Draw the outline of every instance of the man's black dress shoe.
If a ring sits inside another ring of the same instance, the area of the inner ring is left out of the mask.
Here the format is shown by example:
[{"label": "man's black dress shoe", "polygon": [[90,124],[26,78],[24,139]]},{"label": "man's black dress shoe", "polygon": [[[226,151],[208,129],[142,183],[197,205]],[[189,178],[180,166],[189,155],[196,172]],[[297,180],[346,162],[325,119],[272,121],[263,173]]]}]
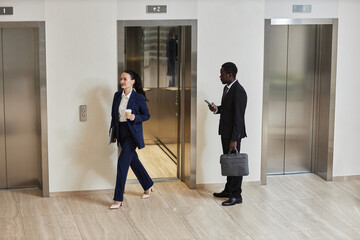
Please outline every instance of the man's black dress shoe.
[{"label": "man's black dress shoe", "polygon": [[219,193],[213,193],[213,196],[220,198],[230,198],[231,196],[231,194],[223,191]]},{"label": "man's black dress shoe", "polygon": [[242,203],[242,199],[241,197],[239,198],[232,197],[230,198],[226,201],[222,203],[222,206],[231,206],[237,204]]}]

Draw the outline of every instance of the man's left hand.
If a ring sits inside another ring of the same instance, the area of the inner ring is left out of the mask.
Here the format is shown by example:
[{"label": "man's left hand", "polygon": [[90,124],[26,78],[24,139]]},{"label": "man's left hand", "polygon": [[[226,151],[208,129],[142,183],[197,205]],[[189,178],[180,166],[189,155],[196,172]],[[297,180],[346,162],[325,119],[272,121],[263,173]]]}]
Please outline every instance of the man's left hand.
[{"label": "man's left hand", "polygon": [[230,152],[235,151],[236,150],[237,142],[238,141],[232,141],[231,139],[229,146]]}]

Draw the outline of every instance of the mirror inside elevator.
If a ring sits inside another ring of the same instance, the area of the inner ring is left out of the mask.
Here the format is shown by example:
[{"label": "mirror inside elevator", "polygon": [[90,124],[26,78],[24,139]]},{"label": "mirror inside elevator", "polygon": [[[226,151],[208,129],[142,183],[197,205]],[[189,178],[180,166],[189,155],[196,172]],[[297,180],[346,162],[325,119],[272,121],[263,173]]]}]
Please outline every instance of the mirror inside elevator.
[{"label": "mirror inside elevator", "polygon": [[314,24],[309,23],[297,24],[277,24],[270,19],[265,21],[264,85],[263,134],[262,163],[267,175],[282,174],[315,173],[327,180],[332,180],[332,163],[334,104],[334,97],[336,52],[336,42],[337,34],[332,21]]},{"label": "mirror inside elevator", "polygon": [[[127,26],[118,24],[118,36],[119,56],[118,77],[125,68],[132,70],[138,73],[141,77],[146,95],[147,103],[151,117],[148,121],[143,123],[143,130],[146,147],[137,151],[139,158],[153,179],[158,180],[175,180],[180,179],[189,185],[195,185],[194,176],[190,177],[191,153],[191,89],[192,78],[191,73],[191,65],[195,62],[192,56],[192,40],[194,36],[192,26],[161,24],[138,23]],[[137,179],[130,169],[128,179]],[[193,178],[192,183],[188,181]]]}]

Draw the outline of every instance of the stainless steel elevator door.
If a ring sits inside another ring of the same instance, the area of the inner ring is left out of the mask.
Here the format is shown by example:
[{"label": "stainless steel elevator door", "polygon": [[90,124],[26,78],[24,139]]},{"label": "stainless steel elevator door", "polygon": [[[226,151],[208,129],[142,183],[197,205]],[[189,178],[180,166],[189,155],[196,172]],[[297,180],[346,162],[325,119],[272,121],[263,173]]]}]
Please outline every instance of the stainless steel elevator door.
[{"label": "stainless steel elevator door", "polygon": [[267,23],[266,28],[266,34],[265,49],[268,50],[268,54],[265,54],[265,70],[267,81],[269,84],[269,99],[268,104],[269,108],[268,121],[268,173],[283,173],[284,167],[285,136],[286,94],[287,52],[287,42],[288,28],[281,26],[271,26]]},{"label": "stainless steel elevator door", "polygon": [[[29,187],[38,186],[39,154],[39,117],[37,84],[38,72],[36,69],[38,68],[37,46],[37,30],[30,28],[5,28],[1,30],[2,60],[2,71],[1,80],[3,87],[0,92],[1,96],[3,100],[0,114],[2,115],[1,129],[1,156],[5,159],[0,161],[2,169],[5,169],[6,175],[6,183],[1,183],[1,187],[13,188],[16,187]],[[4,174],[2,170],[1,176]]]},{"label": "stainless steel elevator door", "polygon": [[3,51],[2,44],[2,31],[0,28],[0,81],[0,188],[6,188],[7,186],[6,171],[6,163],[5,136],[5,130],[4,109],[4,99],[3,92],[4,94],[3,84],[4,86],[3,77],[3,57],[2,49]]},{"label": "stainless steel elevator door", "polygon": [[314,97],[315,69],[316,47],[316,25],[299,25],[297,26],[289,26],[288,47],[288,61],[287,84],[286,117],[285,153],[285,173],[302,172],[310,172],[311,168],[312,134],[313,125]]},{"label": "stainless steel elevator door", "polygon": [[315,78],[316,38],[316,26],[312,25],[280,26],[273,26],[266,24],[266,47],[268,52],[265,57],[266,65],[265,73],[268,78],[269,83],[268,144],[268,174],[280,174],[306,172],[310,172],[311,168],[313,115],[314,84]]},{"label": "stainless steel elevator door", "polygon": [[318,97],[317,109],[316,113],[317,125],[316,137],[317,141],[317,149],[315,156],[317,160],[315,167],[315,172],[324,179],[329,180],[328,169],[330,168],[328,159],[330,155],[331,157],[332,148],[329,149],[329,136],[330,120],[331,113],[330,109],[331,95],[331,81],[332,47],[332,36],[333,34],[332,29],[332,25],[323,25],[319,27],[318,35],[319,33],[319,40],[321,43],[319,49],[319,71],[317,87]]}]

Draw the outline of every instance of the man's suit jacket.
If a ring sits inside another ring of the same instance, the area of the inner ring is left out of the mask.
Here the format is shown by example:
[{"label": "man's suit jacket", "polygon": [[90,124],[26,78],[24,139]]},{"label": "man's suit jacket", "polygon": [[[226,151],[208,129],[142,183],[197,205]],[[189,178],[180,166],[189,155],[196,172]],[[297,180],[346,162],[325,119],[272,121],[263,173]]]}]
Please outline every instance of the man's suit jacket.
[{"label": "man's suit jacket", "polygon": [[247,103],[247,96],[246,92],[237,80],[231,87],[227,93],[223,95],[220,107],[219,105],[217,113],[220,113],[219,136],[220,134],[223,139],[229,139],[233,141],[241,141],[241,139],[247,136],[246,133],[244,117]]},{"label": "man's suit jacket", "polygon": [[[144,141],[143,134],[143,130],[142,123],[150,118],[150,114],[147,106],[145,97],[141,94],[138,93],[133,90],[131,94],[128,102],[127,109],[131,109],[133,114],[136,116],[134,121],[127,120],[127,123],[130,129],[139,150],[145,146]],[[123,90],[122,90],[115,93],[112,106],[112,114],[111,127],[115,126],[116,132],[116,137],[119,146],[119,107]]]}]

